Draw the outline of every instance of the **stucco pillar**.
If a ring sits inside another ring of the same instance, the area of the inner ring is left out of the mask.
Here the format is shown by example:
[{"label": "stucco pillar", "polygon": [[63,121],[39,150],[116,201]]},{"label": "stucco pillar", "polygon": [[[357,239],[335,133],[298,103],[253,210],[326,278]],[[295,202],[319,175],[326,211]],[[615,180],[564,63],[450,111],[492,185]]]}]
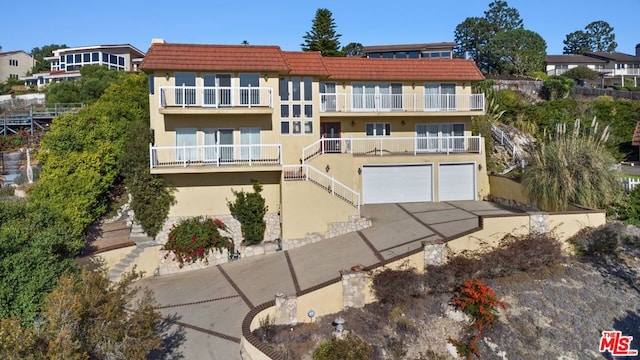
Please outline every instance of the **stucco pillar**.
[{"label": "stucco pillar", "polygon": [[433,265],[437,266],[444,265],[446,262],[445,245],[440,238],[435,240],[427,240],[422,242],[424,253],[425,266],[428,265]]},{"label": "stucco pillar", "polygon": [[343,292],[343,308],[363,308],[365,305],[366,277],[366,272],[362,271],[362,266],[355,266],[350,270],[342,270],[341,272]]},{"label": "stucco pillar", "polygon": [[545,234],[549,232],[549,217],[547,213],[535,212],[537,213],[529,213],[529,232],[532,234]]},{"label": "stucco pillar", "polygon": [[283,293],[279,293],[275,295],[275,317],[274,321],[275,325],[297,325],[297,296],[287,296]]}]

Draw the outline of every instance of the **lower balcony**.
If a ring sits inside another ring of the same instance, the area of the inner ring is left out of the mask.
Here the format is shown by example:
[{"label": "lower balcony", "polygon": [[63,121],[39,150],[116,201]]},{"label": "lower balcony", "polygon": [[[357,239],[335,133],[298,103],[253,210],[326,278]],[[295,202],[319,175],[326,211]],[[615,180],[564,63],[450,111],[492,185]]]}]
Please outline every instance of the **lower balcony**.
[{"label": "lower balcony", "polygon": [[482,136],[435,136],[431,137],[378,137],[356,138],[323,138],[303,149],[303,160],[307,161],[319,155],[329,153],[340,153],[351,154],[355,156],[421,155],[432,154],[471,153],[481,154],[483,145]]},{"label": "lower balcony", "polygon": [[256,144],[252,145],[206,145],[184,146],[150,146],[150,167],[152,173],[178,173],[187,171],[192,172],[235,171],[239,168],[249,167],[255,170],[266,170],[279,169],[282,165],[282,150],[280,144]]}]

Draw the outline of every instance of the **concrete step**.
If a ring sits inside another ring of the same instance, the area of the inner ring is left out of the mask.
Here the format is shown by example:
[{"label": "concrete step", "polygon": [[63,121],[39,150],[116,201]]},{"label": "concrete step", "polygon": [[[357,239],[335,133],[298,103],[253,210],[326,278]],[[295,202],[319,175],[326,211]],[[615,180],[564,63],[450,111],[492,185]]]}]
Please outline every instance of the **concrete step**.
[{"label": "concrete step", "polygon": [[123,272],[127,270],[132,263],[134,263],[139,256],[145,249],[147,247],[156,245],[149,243],[139,244],[133,249],[112,268],[109,273],[109,279],[113,282],[117,280]]}]

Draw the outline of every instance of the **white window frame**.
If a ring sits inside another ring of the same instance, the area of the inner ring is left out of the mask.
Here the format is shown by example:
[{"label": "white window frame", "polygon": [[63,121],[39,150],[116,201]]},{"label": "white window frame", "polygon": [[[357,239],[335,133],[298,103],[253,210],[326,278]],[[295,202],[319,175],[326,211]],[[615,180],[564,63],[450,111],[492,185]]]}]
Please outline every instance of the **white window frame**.
[{"label": "white window frame", "polygon": [[[365,123],[365,136],[370,137],[380,137],[391,136],[391,123],[385,122],[377,122],[373,123]],[[367,127],[369,127],[370,125],[372,129],[371,134],[368,134]],[[382,134],[378,134],[378,129],[381,128],[382,130]]]}]

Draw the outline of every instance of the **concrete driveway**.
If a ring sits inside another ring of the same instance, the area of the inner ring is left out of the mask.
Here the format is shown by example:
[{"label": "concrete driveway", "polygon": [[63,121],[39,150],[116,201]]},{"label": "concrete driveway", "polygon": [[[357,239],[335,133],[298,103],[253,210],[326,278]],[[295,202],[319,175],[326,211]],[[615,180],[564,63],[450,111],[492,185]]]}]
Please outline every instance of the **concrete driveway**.
[{"label": "concrete driveway", "polygon": [[340,270],[349,268],[357,264],[369,266],[403,254],[420,247],[422,241],[430,239],[446,239],[478,228],[480,215],[510,214],[515,212],[490,202],[461,201],[457,202],[366,205],[361,210],[361,215],[372,220],[372,228],[322,241],[299,248],[268,255],[250,258],[200,270],[144,279],[138,283],[153,290],[162,314],[171,320],[167,332],[171,335],[166,342],[167,351],[156,358],[174,358],[181,355],[186,359],[240,359],[239,349],[242,319],[253,307],[274,299],[275,293],[295,294],[311,287],[339,277]]}]

